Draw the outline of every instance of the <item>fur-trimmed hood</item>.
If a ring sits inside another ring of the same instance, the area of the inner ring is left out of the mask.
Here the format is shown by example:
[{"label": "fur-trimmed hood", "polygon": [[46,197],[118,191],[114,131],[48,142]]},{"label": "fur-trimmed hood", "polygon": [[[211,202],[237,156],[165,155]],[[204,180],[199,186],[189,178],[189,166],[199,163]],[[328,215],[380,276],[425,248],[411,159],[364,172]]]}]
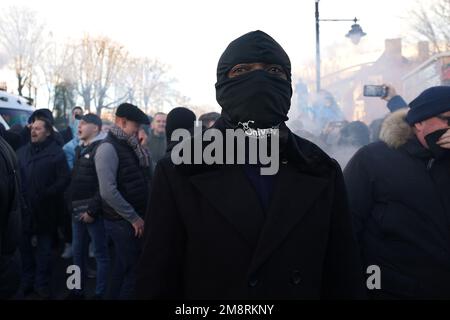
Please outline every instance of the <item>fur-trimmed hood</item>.
[{"label": "fur-trimmed hood", "polygon": [[386,143],[390,147],[396,149],[403,145],[414,136],[414,132],[412,127],[406,122],[405,118],[409,110],[408,108],[402,108],[386,117],[382,124],[380,135],[380,140]]}]

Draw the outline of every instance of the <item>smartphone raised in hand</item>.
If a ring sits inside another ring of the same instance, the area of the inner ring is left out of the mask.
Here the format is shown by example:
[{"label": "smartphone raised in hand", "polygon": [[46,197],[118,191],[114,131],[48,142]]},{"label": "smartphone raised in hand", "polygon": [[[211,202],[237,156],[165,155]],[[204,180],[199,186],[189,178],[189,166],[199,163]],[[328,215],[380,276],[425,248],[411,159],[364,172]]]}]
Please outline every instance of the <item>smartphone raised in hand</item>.
[{"label": "smartphone raised in hand", "polygon": [[387,86],[381,85],[365,85],[364,88],[363,95],[367,97],[380,97],[382,98],[387,96],[388,92],[387,90],[388,90]]}]

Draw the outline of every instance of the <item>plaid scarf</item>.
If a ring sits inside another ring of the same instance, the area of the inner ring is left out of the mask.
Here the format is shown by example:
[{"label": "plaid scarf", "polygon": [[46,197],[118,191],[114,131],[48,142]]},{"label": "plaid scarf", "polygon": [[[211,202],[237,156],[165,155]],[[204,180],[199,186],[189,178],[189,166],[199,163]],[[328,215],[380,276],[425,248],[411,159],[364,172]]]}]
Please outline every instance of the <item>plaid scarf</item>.
[{"label": "plaid scarf", "polygon": [[125,133],[121,128],[114,124],[110,129],[110,133],[118,139],[126,142],[134,151],[139,160],[140,167],[147,168],[150,166],[150,158],[148,150],[145,147],[141,146],[136,136],[130,136]]}]

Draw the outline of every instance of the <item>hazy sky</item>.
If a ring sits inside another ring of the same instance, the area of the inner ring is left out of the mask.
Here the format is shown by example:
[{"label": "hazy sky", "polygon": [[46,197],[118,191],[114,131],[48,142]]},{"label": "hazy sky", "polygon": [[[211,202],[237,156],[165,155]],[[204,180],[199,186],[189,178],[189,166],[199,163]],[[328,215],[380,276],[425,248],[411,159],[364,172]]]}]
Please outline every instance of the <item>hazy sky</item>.
[{"label": "hazy sky", "polygon": [[[294,71],[298,70],[315,56],[314,0],[279,0],[271,1],[257,0],[211,0],[207,1],[193,0],[79,0],[75,1],[59,0],[1,0],[0,8],[12,5],[24,5],[35,9],[57,37],[67,37],[78,38],[87,32],[96,35],[106,35],[124,44],[134,55],[155,57],[172,66],[171,74],[179,80],[177,88],[195,104],[216,107],[214,86],[216,65],[220,55],[231,40],[249,31],[260,29],[270,34],[285,48],[291,58]],[[385,38],[395,38],[406,34],[410,26],[406,18],[409,10],[416,2],[415,0],[320,0],[321,18],[352,18],[356,16],[367,35],[361,44],[383,49]],[[350,28],[352,22],[322,22],[321,27],[321,43],[324,48],[336,43],[353,46],[344,36]]]}]

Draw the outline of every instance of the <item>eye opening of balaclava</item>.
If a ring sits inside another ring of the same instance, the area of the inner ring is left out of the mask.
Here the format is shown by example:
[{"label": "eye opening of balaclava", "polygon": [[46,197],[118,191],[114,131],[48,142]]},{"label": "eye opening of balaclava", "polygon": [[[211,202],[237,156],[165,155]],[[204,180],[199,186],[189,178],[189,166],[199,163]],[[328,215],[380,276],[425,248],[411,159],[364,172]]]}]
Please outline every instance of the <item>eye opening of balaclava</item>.
[{"label": "eye opening of balaclava", "polygon": [[[217,71],[216,98],[222,109],[222,116],[232,127],[238,127],[240,123],[251,123],[253,128],[265,128],[277,126],[288,119],[287,114],[290,107],[290,100],[292,96],[291,77],[291,66],[289,58],[285,51],[275,40],[265,33],[258,30],[241,36],[230,43],[219,60]],[[234,66],[246,63],[262,63],[280,65],[286,73],[287,80],[263,70],[256,70],[231,78],[227,76]]]}]

